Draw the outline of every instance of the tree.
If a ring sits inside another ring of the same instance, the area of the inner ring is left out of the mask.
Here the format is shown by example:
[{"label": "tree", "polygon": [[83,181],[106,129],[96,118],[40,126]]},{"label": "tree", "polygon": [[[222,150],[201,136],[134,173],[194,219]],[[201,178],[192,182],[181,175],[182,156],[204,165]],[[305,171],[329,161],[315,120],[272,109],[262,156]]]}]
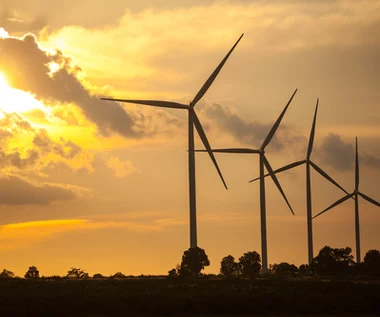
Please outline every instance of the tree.
[{"label": "tree", "polygon": [[221,262],[220,273],[221,274],[224,276],[229,277],[238,275],[239,271],[239,266],[237,262],[236,264],[234,257],[230,255],[224,257]]},{"label": "tree", "polygon": [[311,275],[312,273],[310,266],[307,264],[303,264],[299,266],[298,270],[301,275]]},{"label": "tree", "polygon": [[102,274],[98,273],[97,273],[93,275],[93,278],[104,278],[104,276]]},{"label": "tree", "polygon": [[14,278],[15,276],[16,275],[12,272],[8,270],[4,269],[0,274],[0,278]]},{"label": "tree", "polygon": [[68,272],[66,276],[66,278],[77,279],[84,279],[89,278],[89,277],[88,273],[83,270],[79,268],[72,267]]},{"label": "tree", "polygon": [[248,277],[254,277],[260,274],[261,266],[261,258],[259,254],[255,251],[251,251],[251,252],[244,253],[239,259],[239,269],[240,269],[243,276]]},{"label": "tree", "polygon": [[364,264],[367,271],[372,275],[380,275],[380,251],[378,250],[372,249],[374,250],[369,250],[366,254],[364,258]]},{"label": "tree", "polygon": [[287,263],[288,262],[282,262],[279,264],[275,264],[271,265],[271,270],[270,270],[273,275],[284,275],[288,274],[293,275],[297,273],[298,272],[298,268],[295,265]]},{"label": "tree", "polygon": [[352,254],[351,256],[352,249],[348,247],[344,248],[332,248],[328,246],[324,246],[319,252],[318,256],[313,259],[312,266],[316,273],[323,275],[326,274],[332,274],[336,275],[341,274],[347,274],[354,263]]},{"label": "tree", "polygon": [[123,273],[119,272],[115,273],[116,274],[109,276],[112,278],[126,278],[126,277]]},{"label": "tree", "polygon": [[28,279],[35,279],[40,277],[39,274],[39,270],[34,266],[30,266],[28,270],[25,274],[24,277]]},{"label": "tree", "polygon": [[194,247],[196,248],[189,248],[188,250],[184,251],[180,268],[180,275],[188,276],[192,276],[199,275],[202,270],[203,270],[205,266],[209,266],[210,262],[207,255],[204,250],[198,247]]}]

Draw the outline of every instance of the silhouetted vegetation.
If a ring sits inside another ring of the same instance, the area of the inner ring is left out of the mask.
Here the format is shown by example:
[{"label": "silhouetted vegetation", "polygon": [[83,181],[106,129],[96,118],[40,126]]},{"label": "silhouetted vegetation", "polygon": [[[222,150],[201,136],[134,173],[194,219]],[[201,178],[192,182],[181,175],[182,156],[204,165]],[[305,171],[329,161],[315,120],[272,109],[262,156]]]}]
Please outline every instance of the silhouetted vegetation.
[{"label": "silhouetted vegetation", "polygon": [[296,276],[299,271],[298,267],[293,264],[290,264],[286,262],[280,262],[282,263],[270,265],[269,268],[269,273],[273,275],[280,276]]},{"label": "silhouetted vegetation", "polygon": [[380,276],[380,251],[378,250],[369,250],[366,254],[364,258],[364,267],[369,274],[375,276]]},{"label": "silhouetted vegetation", "polygon": [[24,277],[27,279],[33,279],[41,277],[39,275],[39,271],[35,266],[31,266],[25,274]]},{"label": "silhouetted vegetation", "polygon": [[85,279],[89,278],[89,277],[88,273],[83,270],[79,268],[72,267],[67,273],[66,278],[75,279]]},{"label": "silhouetted vegetation", "polygon": [[221,262],[220,274],[226,277],[231,277],[240,275],[239,274],[239,264],[236,262],[235,261],[234,257],[230,255],[229,255],[225,257],[224,257]]},{"label": "silhouetted vegetation", "polygon": [[15,276],[15,274],[11,271],[4,269],[0,274],[0,278],[14,278]]},{"label": "silhouetted vegetation", "polygon": [[244,253],[239,259],[239,261],[238,266],[242,276],[247,277],[255,277],[259,275],[261,270],[261,258],[259,254],[255,251],[251,251],[251,252]]},{"label": "silhouetted vegetation", "polygon": [[344,275],[349,273],[351,268],[354,264],[353,255],[351,255],[352,249],[348,247],[344,248],[333,248],[326,246],[320,250],[318,255],[313,260],[312,266],[316,274],[323,275]]},{"label": "silhouetted vegetation", "polygon": [[204,250],[204,249],[197,247],[195,248],[190,248],[184,252],[183,256],[182,257],[182,261],[180,267],[180,275],[185,276],[194,276],[199,275],[202,270],[203,270],[205,266],[209,266],[210,262],[207,255]]}]

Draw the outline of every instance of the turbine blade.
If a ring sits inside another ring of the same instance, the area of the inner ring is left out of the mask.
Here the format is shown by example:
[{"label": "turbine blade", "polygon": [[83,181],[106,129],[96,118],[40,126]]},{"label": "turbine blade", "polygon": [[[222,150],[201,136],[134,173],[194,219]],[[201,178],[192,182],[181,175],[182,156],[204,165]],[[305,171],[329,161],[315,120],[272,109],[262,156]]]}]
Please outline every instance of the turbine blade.
[{"label": "turbine blade", "polygon": [[331,177],[319,167],[314,163],[311,161],[309,161],[311,165],[314,169],[316,171],[322,176],[330,182],[340,189],[348,195],[349,193],[341,186]]},{"label": "turbine blade", "polygon": [[358,151],[358,140],[356,136],[356,146],[355,163],[355,188],[358,192],[359,186],[359,168]]},{"label": "turbine blade", "polygon": [[243,36],[245,34],[242,34],[234,45],[231,49],[218,66],[210,76],[202,87],[194,98],[192,102],[191,101],[191,106],[194,107],[198,101],[202,98],[209,88],[215,79],[227,60],[239,42]]},{"label": "turbine blade", "polygon": [[375,205],[380,207],[380,203],[371,198],[360,192],[358,192],[359,195],[366,200],[371,203]]},{"label": "turbine blade", "polygon": [[328,207],[324,210],[313,217],[311,218],[313,219],[317,217],[331,209],[336,206],[342,203],[353,196],[355,194],[351,193],[353,194],[349,194],[338,200],[334,203]]},{"label": "turbine blade", "polygon": [[[258,150],[251,149],[245,148],[226,148],[224,149],[212,149],[212,152],[219,153],[228,153],[245,154],[257,154],[261,152]],[[208,150],[195,150],[195,152],[205,152]]]},{"label": "turbine blade", "polygon": [[293,208],[292,210],[292,208],[288,200],[285,195],[284,191],[283,191],[281,186],[274,172],[269,163],[269,162],[265,156],[264,154],[264,163],[269,173],[269,174],[276,185],[278,189],[282,195],[291,211],[294,216]]},{"label": "turbine blade", "polygon": [[319,97],[317,100],[314,116],[312,127],[309,139],[308,150],[307,155],[307,159],[311,159],[310,158],[312,151],[314,141],[315,131],[316,122],[318,107],[319,101]]},{"label": "turbine blade", "polygon": [[225,182],[217,163],[212,150],[209,143],[205,133],[199,120],[195,112],[193,112],[193,122],[204,145],[216,169],[226,189],[228,190],[228,188]]},{"label": "turbine blade", "polygon": [[269,143],[273,137],[277,129],[280,124],[283,117],[284,116],[287,109],[291,102],[297,91],[297,88],[292,95],[284,109],[271,129],[269,133],[264,141],[263,145],[262,145],[261,149],[264,149]]},{"label": "turbine blade", "polygon": [[[305,163],[307,161],[305,160],[301,160],[287,165],[275,170],[274,171],[275,174],[285,171],[298,166]],[[257,177],[257,178],[250,180],[249,183],[253,182],[260,179],[260,177]],[[269,175],[269,174],[264,175],[264,177],[270,176]]]},{"label": "turbine blade", "polygon": [[174,102],[165,101],[151,100],[137,100],[123,99],[103,98],[99,98],[102,100],[113,101],[129,103],[145,105],[159,107],[171,108],[180,109],[187,109],[190,108],[186,105]]}]

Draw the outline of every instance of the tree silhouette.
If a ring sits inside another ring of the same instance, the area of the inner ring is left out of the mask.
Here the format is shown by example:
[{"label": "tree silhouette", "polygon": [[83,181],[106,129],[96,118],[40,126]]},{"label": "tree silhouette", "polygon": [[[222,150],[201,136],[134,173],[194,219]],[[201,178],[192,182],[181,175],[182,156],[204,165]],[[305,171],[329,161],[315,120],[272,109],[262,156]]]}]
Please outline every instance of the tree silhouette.
[{"label": "tree silhouette", "polygon": [[8,270],[4,269],[0,274],[0,278],[14,278],[15,276],[16,275],[12,272]]},{"label": "tree silhouette", "polygon": [[293,275],[297,273],[298,272],[298,268],[295,265],[287,263],[288,262],[282,262],[279,264],[274,264],[270,266],[270,270],[273,275],[284,275],[289,274]]},{"label": "tree silhouette", "polygon": [[112,278],[126,278],[126,276],[122,273],[120,272],[118,272],[110,276]]},{"label": "tree silhouette", "polygon": [[312,273],[310,266],[307,264],[303,264],[299,266],[298,270],[301,275],[311,275]]},{"label": "tree silhouette", "polygon": [[188,250],[184,251],[180,268],[180,274],[184,276],[192,276],[199,275],[202,270],[203,270],[205,266],[209,266],[210,262],[207,255],[204,250],[204,249],[197,247],[193,248],[189,248]]},{"label": "tree silhouette", "polygon": [[25,274],[24,277],[28,279],[33,279],[41,277],[39,275],[39,270],[34,266],[30,266],[28,270]]},{"label": "tree silhouette", "polygon": [[380,275],[380,251],[378,250],[372,249],[374,250],[369,250],[366,254],[364,258],[364,264],[367,271],[372,275]]},{"label": "tree silhouette", "polygon": [[347,274],[350,269],[350,267],[354,265],[353,256],[351,254],[352,250],[350,247],[342,248],[332,248],[328,246],[324,246],[319,252],[318,256],[313,259],[312,266],[316,273],[321,275],[328,274]]},{"label": "tree silhouette", "polygon": [[98,273],[97,273],[93,275],[93,278],[104,278],[104,276],[102,274]]},{"label": "tree silhouette", "polygon": [[88,273],[83,270],[79,268],[72,267],[67,273],[66,278],[77,279],[84,279],[89,278],[89,277]]},{"label": "tree silhouette", "polygon": [[237,276],[239,273],[239,266],[237,262],[236,264],[234,257],[230,255],[224,257],[221,262],[220,273],[221,274],[224,276],[228,277]]},{"label": "tree silhouette", "polygon": [[243,276],[248,277],[254,277],[259,275],[260,274],[261,266],[261,258],[259,254],[255,251],[251,251],[251,252],[244,253],[239,259],[239,269],[240,269]]}]

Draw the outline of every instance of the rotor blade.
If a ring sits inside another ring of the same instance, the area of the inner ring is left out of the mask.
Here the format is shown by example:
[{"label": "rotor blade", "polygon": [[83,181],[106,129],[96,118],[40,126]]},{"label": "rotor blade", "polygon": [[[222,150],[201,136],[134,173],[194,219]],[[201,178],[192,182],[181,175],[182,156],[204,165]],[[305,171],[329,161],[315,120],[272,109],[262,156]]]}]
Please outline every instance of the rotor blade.
[{"label": "rotor blade", "polygon": [[351,193],[353,194],[349,194],[345,196],[337,201],[321,212],[316,215],[317,216],[312,217],[312,219],[316,218],[317,217],[331,209],[336,206],[342,203],[352,197],[355,194]]},{"label": "rotor blade", "polygon": [[190,108],[186,105],[174,102],[165,101],[151,100],[138,100],[122,99],[104,98],[100,98],[101,100],[114,101],[129,103],[145,105],[159,107],[171,108],[180,109],[187,109]]},{"label": "rotor blade", "polygon": [[264,154],[264,163],[269,173],[269,174],[276,185],[278,189],[282,195],[291,211],[294,216],[294,213],[292,208],[284,193],[280,184],[274,172],[269,163],[269,162],[265,156]]},{"label": "rotor blade", "polygon": [[356,146],[355,163],[355,188],[358,192],[359,184],[359,169],[358,152],[358,140],[356,136]]},{"label": "rotor blade", "polygon": [[358,192],[359,195],[366,200],[371,203],[380,207],[380,203],[371,198],[360,192]]},{"label": "rotor blade", "polygon": [[243,36],[245,34],[242,34],[234,45],[231,49],[218,66],[210,76],[202,87],[194,98],[191,104],[192,107],[195,106],[198,101],[202,98],[209,88],[215,79],[227,60]]},{"label": "rotor blade", "polygon": [[350,194],[341,186],[331,177],[319,167],[314,163],[311,161],[309,161],[311,165],[314,169],[316,171],[322,176],[333,184],[347,194]]},{"label": "rotor blade", "polygon": [[309,142],[307,155],[307,159],[311,159],[310,158],[312,151],[314,141],[315,131],[316,122],[318,107],[319,101],[319,97],[317,100],[314,116],[312,127],[309,139]]},{"label": "rotor blade", "polygon": [[[261,152],[258,150],[251,149],[245,148],[227,148],[225,149],[212,149],[212,152],[219,153],[228,153],[245,154],[257,154]],[[195,150],[195,152],[207,152],[207,150]]]},{"label": "rotor blade", "polygon": [[[274,173],[276,174],[290,169],[298,166],[306,162],[306,160],[301,160],[287,165],[275,170]],[[258,177],[254,179],[249,181],[249,183],[253,182],[260,179],[260,177]],[[269,175],[269,174],[264,175],[264,177],[270,176]]]},{"label": "rotor blade", "polygon": [[193,112],[193,122],[204,145],[207,150],[212,161],[226,189],[228,190],[228,188],[225,182],[217,163],[205,133],[197,116],[195,112]]},{"label": "rotor blade", "polygon": [[261,149],[264,149],[269,143],[273,137],[277,129],[280,124],[282,119],[285,114],[285,113],[293,98],[297,91],[297,89],[296,89],[290,99],[282,112],[273,126],[270,131],[263,143]]}]

